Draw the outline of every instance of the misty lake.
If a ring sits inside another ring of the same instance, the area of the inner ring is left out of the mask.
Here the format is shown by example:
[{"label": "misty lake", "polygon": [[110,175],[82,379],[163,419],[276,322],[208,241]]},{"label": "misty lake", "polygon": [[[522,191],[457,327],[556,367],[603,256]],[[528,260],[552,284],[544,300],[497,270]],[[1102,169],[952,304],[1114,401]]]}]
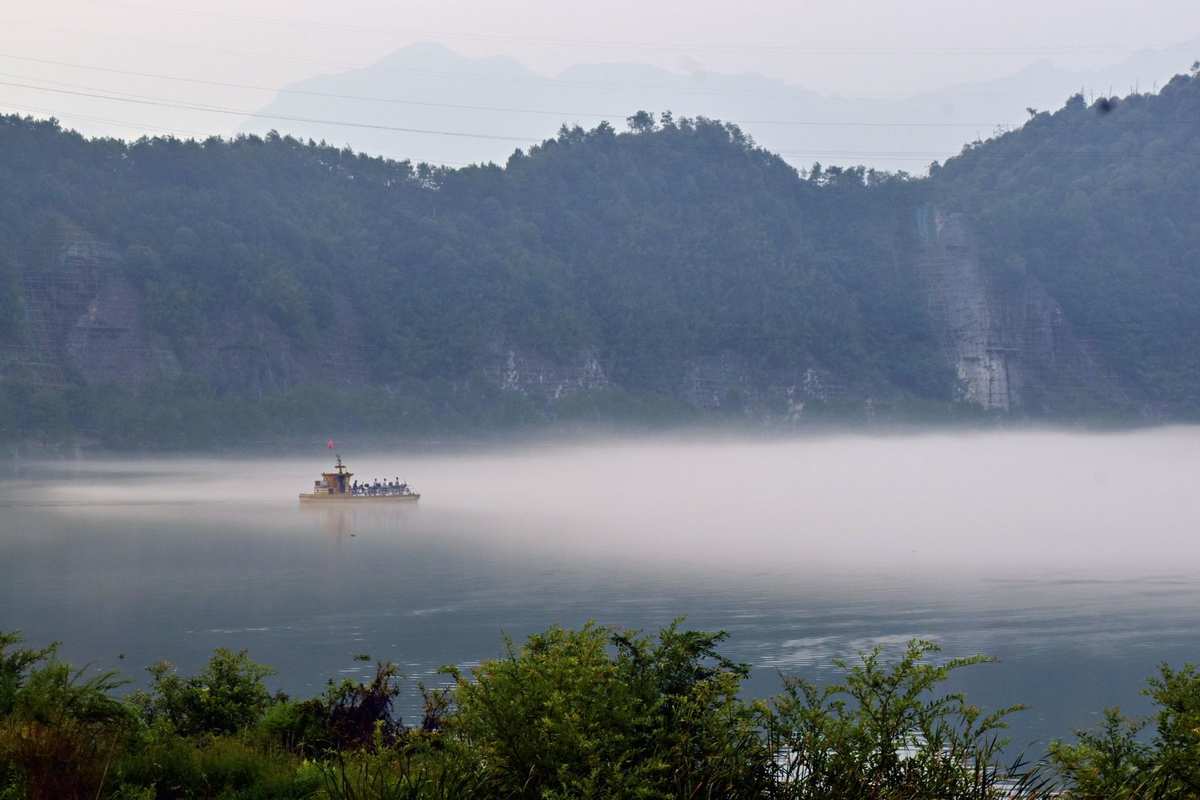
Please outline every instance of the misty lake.
[{"label": "misty lake", "polygon": [[[829,679],[834,659],[877,644],[891,649],[914,637],[934,639],[949,657],[984,652],[1001,661],[964,672],[956,684],[983,705],[1027,703],[1012,730],[1016,744],[1040,753],[1045,739],[1094,722],[1105,705],[1145,711],[1139,690],[1158,662],[1200,661],[1200,428],[1171,428],[1129,433],[1008,432],[761,439],[663,437],[519,444],[466,451],[370,452],[366,442],[346,442],[341,454],[360,479],[400,475],[424,494],[418,508],[302,510],[296,501],[330,459],[322,449],[308,457],[76,461],[37,465],[29,476],[9,465],[0,486],[0,630],[20,629],[33,644],[59,639],[69,660],[118,669],[140,681],[144,666],[163,657],[194,670],[215,647],[248,648],[255,659],[280,669],[272,685],[301,696],[318,692],[327,678],[366,672],[356,653],[395,660],[414,682],[440,683],[439,665],[471,665],[500,653],[504,634],[517,640],[553,624],[601,623],[652,630],[686,614],[688,626],[729,631],[726,654],[754,666],[748,691],[764,695],[778,690],[780,673]],[[415,690],[401,709],[411,716]]]}]

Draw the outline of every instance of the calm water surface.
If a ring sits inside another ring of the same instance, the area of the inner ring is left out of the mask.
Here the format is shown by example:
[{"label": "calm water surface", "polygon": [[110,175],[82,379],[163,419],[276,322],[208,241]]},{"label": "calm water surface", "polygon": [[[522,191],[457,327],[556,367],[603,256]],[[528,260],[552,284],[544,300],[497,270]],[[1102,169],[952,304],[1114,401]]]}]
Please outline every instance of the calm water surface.
[{"label": "calm water surface", "polygon": [[299,696],[319,691],[327,678],[362,673],[361,653],[398,662],[414,682],[441,683],[438,666],[471,665],[500,652],[505,634],[517,640],[553,624],[603,623],[651,630],[685,614],[690,626],[729,631],[728,654],[755,667],[748,691],[765,695],[778,689],[779,673],[829,679],[834,659],[876,645],[894,649],[913,636],[934,639],[952,656],[984,652],[1001,660],[963,674],[957,684],[983,705],[1028,703],[1013,729],[1017,744],[1038,751],[1041,741],[1093,722],[1107,704],[1145,711],[1138,689],[1159,662],[1200,661],[1200,429],[1176,428],[1128,434],[1009,433],[794,439],[785,442],[659,439],[516,446],[473,453],[369,453],[367,443],[347,443],[342,453],[361,478],[401,475],[425,494],[418,508],[302,511],[294,498],[326,464],[326,453],[283,461],[231,459],[48,463],[0,482],[0,629],[21,629],[32,643],[60,639],[70,660],[117,668],[140,681],[143,666],[164,657],[191,671],[216,647],[242,648],[280,670],[274,685]]}]

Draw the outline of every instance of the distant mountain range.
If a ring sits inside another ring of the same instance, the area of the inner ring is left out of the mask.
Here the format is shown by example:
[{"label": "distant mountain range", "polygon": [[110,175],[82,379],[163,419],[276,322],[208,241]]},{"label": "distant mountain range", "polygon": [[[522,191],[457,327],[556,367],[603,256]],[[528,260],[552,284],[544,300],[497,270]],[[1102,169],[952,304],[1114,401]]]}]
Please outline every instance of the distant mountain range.
[{"label": "distant mountain range", "polygon": [[1086,97],[1154,90],[1200,57],[1200,38],[1161,50],[1140,52],[1113,66],[1088,72],[1069,72],[1044,59],[1008,77],[988,82],[954,85],[937,91],[896,99],[825,96],[796,85],[754,74],[679,73],[639,64],[581,64],[552,77],[541,76],[509,57],[467,58],[435,43],[408,46],[363,69],[315,77],[287,87],[261,111],[264,115],[321,120],[345,120],[373,125],[476,134],[482,138],[355,128],[283,119],[250,118],[242,130],[263,133],[273,129],[373,154],[454,165],[487,161],[502,163],[516,147],[554,135],[562,124],[592,127],[604,118],[621,130],[626,117],[638,110],[714,118],[737,123],[760,144],[801,168],[817,162],[924,173],[930,162],[956,155],[965,144],[1024,123],[1028,109],[1055,109],[1077,91]]}]

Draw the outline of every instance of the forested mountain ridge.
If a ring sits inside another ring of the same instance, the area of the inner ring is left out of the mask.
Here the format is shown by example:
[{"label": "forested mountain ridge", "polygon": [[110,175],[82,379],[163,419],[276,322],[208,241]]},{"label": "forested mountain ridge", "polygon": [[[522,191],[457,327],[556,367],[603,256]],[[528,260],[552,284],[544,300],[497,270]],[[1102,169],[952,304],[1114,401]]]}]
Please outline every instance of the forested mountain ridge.
[{"label": "forested mountain ridge", "polygon": [[1076,95],[1058,113],[1037,113],[1021,130],[969,148],[933,175],[934,196],[969,215],[977,228],[982,258],[990,272],[1009,282],[1034,277],[1055,297],[1078,334],[1091,343],[1135,403],[1152,416],[1191,416],[1200,403],[1200,193],[1200,66],[1195,65],[1190,76],[1178,76],[1156,94],[1101,99],[1089,106]]},{"label": "forested mountain ridge", "polygon": [[[1188,418],[1200,410],[1200,374],[1185,347],[1200,331],[1191,315],[1200,305],[1200,232],[1184,208],[1163,209],[1162,179],[1185,208],[1200,175],[1200,79],[1180,76],[1159,94],[1036,115],[1024,129],[969,148],[925,180],[855,169],[795,170],[734,127],[703,119],[631,117],[629,130],[568,128],[505,163],[452,170],[384,160],[276,135],[225,140],[86,140],[49,122],[0,117],[0,366],[4,435],[13,439],[85,433],[112,445],[201,444],[221,438],[364,430],[410,432],[576,418],[725,416],[791,421],[813,418],[953,414],[974,408],[1038,415],[1109,412],[1128,417]],[[1140,181],[1117,169],[1080,168],[1081,157],[1110,140],[1139,151]],[[1069,203],[1080,193],[1121,203],[1119,226],[1096,244],[1093,218]],[[1170,224],[1151,247],[1119,232]],[[1114,313],[1126,335],[1102,336],[1103,317]],[[1166,293],[1179,297],[1165,318],[1157,303]]]}]

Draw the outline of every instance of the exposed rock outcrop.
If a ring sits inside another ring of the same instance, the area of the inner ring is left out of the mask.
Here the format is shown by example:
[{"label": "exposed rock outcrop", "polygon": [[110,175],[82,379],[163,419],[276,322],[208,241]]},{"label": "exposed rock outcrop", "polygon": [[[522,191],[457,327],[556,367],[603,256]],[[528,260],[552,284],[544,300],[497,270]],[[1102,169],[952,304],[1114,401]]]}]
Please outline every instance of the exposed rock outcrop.
[{"label": "exposed rock outcrop", "polygon": [[573,394],[609,388],[612,384],[595,351],[583,351],[570,361],[558,361],[511,347],[496,349],[493,363],[484,370],[486,378],[504,391],[513,392],[549,402],[560,400]]},{"label": "exposed rock outcrop", "polygon": [[77,378],[85,383],[118,383],[136,386],[166,376],[179,374],[180,366],[172,350],[144,323],[141,297],[119,269],[119,256],[111,247],[76,230],[66,230],[61,237],[33,256],[43,262],[36,267],[22,270],[24,319],[19,340],[0,350],[0,375],[38,385],[60,387]]},{"label": "exposed rock outcrop", "polygon": [[343,297],[334,297],[335,328],[317,341],[300,341],[289,335],[270,317],[260,314],[247,314],[232,311],[209,325],[210,339],[200,347],[191,348],[183,358],[190,372],[204,376],[217,391],[256,395],[285,391],[296,386],[319,385],[343,389],[366,386],[370,383],[366,339],[358,322],[358,316]]},{"label": "exposed rock outcrop", "polygon": [[[146,323],[142,293],[126,275],[120,252],[76,229],[66,229],[32,268],[22,269],[25,317],[21,339],[0,347],[0,378],[50,387],[114,384],[135,388],[181,375],[198,376],[217,392],[257,396],[307,385],[353,388],[372,384],[367,338],[348,299],[333,297],[336,325],[314,342],[289,334],[268,316],[234,309],[207,321],[202,335],[173,343]],[[981,264],[967,218],[925,207],[917,215],[919,247],[910,260],[924,284],[931,319],[941,339],[944,356],[958,378],[959,400],[996,412],[1048,413],[1068,404],[1083,407],[1125,402],[1117,385],[1085,343],[1075,335],[1060,306],[1033,277],[1014,267],[998,275]],[[873,408],[871,397],[851,395],[836,375],[798,355],[796,364],[767,370],[750,364],[743,353],[724,352],[662,367],[659,391],[697,409],[774,420],[800,419],[814,402]],[[607,364],[597,347],[583,349],[568,358],[552,358],[511,345],[499,334],[483,378],[502,391],[516,393],[548,408],[572,395],[621,387],[613,377],[621,365]]]},{"label": "exposed rock outcrop", "polygon": [[1121,392],[1090,349],[1074,333],[1060,306],[1035,279],[1014,265],[999,276],[988,272],[981,263],[968,220],[963,215],[926,207],[918,210],[917,223],[921,246],[914,262],[926,287],[930,313],[942,339],[946,358],[958,376],[960,399],[988,410],[1003,411],[1052,412],[1063,398],[1077,397],[1079,406],[1121,403]]},{"label": "exposed rock outcrop", "polygon": [[76,381],[88,385],[114,384],[135,388],[188,373],[203,379],[219,392],[232,391],[254,395],[305,385],[359,386],[369,382],[363,337],[356,327],[356,316],[344,298],[334,298],[339,334],[318,346],[296,341],[267,316],[233,310],[207,323],[203,336],[190,341],[173,343],[146,324],[143,295],[126,276],[120,253],[74,228],[64,227],[58,238],[28,257],[37,264],[23,266],[22,277],[24,319],[18,339],[0,348],[0,378],[39,386],[62,387]]},{"label": "exposed rock outcrop", "polygon": [[794,420],[801,417],[810,403],[842,399],[844,391],[831,374],[813,366],[804,366],[783,370],[754,370],[736,354],[727,352],[708,358],[694,360],[687,365],[679,395],[689,406],[705,410],[719,410],[759,417]]}]

